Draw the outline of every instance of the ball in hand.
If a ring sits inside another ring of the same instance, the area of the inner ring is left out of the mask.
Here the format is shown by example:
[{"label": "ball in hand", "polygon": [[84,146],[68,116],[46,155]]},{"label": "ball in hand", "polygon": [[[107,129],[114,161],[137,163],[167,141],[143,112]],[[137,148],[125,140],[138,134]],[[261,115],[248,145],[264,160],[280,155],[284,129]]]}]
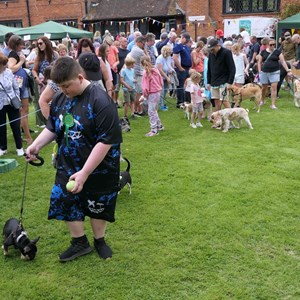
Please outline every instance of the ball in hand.
[{"label": "ball in hand", "polygon": [[75,185],[75,181],[74,180],[70,180],[66,185],[66,189],[69,191],[72,191]]}]

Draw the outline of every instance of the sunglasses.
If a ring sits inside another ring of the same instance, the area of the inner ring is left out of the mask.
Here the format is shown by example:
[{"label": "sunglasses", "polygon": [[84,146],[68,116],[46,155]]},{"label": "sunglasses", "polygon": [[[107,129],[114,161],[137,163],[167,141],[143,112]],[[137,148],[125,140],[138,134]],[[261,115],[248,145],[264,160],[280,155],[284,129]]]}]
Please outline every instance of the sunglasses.
[{"label": "sunglasses", "polygon": [[275,44],[269,44],[269,46],[275,46]]},{"label": "sunglasses", "polygon": [[39,46],[43,45],[44,43],[43,42],[39,42],[38,45]]}]

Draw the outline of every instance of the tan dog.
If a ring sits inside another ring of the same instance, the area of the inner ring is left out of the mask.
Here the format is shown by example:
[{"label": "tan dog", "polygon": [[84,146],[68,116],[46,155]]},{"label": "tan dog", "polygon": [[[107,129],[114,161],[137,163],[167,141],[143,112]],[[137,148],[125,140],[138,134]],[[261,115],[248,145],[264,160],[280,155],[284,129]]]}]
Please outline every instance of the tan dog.
[{"label": "tan dog", "polygon": [[300,107],[300,81],[299,79],[295,79],[293,84],[294,88],[294,102],[296,107]]},{"label": "tan dog", "polygon": [[183,109],[185,113],[185,117],[189,120],[190,120],[190,115],[192,112],[192,104],[188,102],[185,102],[180,105],[180,109]]},{"label": "tan dog", "polygon": [[[254,129],[253,128],[248,115],[248,110],[247,110],[243,108],[225,108],[227,109],[220,110],[212,113],[211,116],[211,122],[215,123],[214,124],[213,127],[217,128],[219,127],[223,128],[223,132],[228,132],[228,130],[231,124],[235,128],[240,128],[242,118],[243,119],[244,119],[250,129]],[[238,122],[238,126],[236,126],[231,122],[234,120]]]},{"label": "tan dog", "polygon": [[262,95],[262,90],[261,86],[255,83],[250,83],[240,87],[239,87],[232,85],[230,89],[229,88],[229,92],[233,99],[235,103],[235,107],[238,107],[242,101],[242,100],[251,99],[249,100],[254,99],[257,108],[257,112],[260,112],[261,103]]}]

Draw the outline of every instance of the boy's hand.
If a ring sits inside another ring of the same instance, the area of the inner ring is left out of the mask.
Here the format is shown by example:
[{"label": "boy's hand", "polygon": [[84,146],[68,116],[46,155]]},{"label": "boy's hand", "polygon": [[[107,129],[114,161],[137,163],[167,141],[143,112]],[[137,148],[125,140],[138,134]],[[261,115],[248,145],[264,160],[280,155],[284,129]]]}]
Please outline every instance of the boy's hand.
[{"label": "boy's hand", "polygon": [[70,176],[69,180],[73,180],[75,181],[75,185],[71,192],[74,194],[76,194],[82,191],[84,184],[86,181],[88,177],[88,174],[84,173],[82,170]]},{"label": "boy's hand", "polygon": [[29,146],[25,151],[25,157],[26,161],[33,161],[37,159],[36,156],[37,155],[39,151],[38,147],[37,147],[33,144]]}]

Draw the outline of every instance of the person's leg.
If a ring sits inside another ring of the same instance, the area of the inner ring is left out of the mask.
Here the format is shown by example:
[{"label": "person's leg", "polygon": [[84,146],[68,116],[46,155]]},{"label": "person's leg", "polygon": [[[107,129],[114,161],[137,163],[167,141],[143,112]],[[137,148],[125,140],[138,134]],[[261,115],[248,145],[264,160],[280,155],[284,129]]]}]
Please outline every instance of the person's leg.
[{"label": "person's leg", "polygon": [[2,151],[7,151],[7,126],[3,124],[7,123],[6,122],[6,112],[8,105],[5,105],[0,111],[0,150],[1,154],[3,154]]},{"label": "person's leg", "polygon": [[104,259],[108,259],[112,257],[112,251],[110,247],[106,244],[105,239],[105,234],[107,223],[107,221],[99,219],[95,219],[91,218],[90,220],[94,236],[94,246],[98,253],[100,257]]},{"label": "person's leg", "polygon": [[82,221],[73,221],[71,222],[67,221],[66,224],[70,232],[72,238],[71,242],[71,246],[65,251],[61,254],[59,256],[59,260],[62,262],[70,261],[75,259],[76,258],[89,253],[93,251],[90,245],[84,232],[84,222]]},{"label": "person's leg", "polygon": [[22,127],[26,137],[27,143],[29,146],[33,141],[33,140],[31,136],[28,122],[29,104],[28,98],[24,98],[26,99],[22,99],[22,108],[20,109],[21,115],[21,127]]},{"label": "person's leg", "polygon": [[264,104],[265,102],[265,98],[268,91],[268,84],[263,84],[262,87],[262,97],[261,104]]},{"label": "person's leg", "polygon": [[[15,142],[16,148],[17,149],[21,149],[23,148],[22,143],[21,131],[20,126],[21,122],[20,121],[20,111],[10,106],[7,107],[7,112],[10,123],[11,130],[12,130]],[[21,151],[19,155],[21,155],[22,151]]]},{"label": "person's leg", "polygon": [[156,107],[157,103],[155,103],[153,96],[153,94],[150,94],[148,97],[148,112],[150,127],[150,132],[145,136],[151,136],[156,134],[157,132],[157,114]]},{"label": "person's leg", "polygon": [[213,99],[215,100],[215,111],[217,111],[221,110],[221,104],[222,104],[221,100],[217,99]]},{"label": "person's leg", "polygon": [[277,90],[278,82],[273,82],[275,83],[271,83],[271,107],[272,109],[276,109],[276,104]]},{"label": "person's leg", "polygon": [[179,85],[177,87],[177,107],[179,107],[181,103],[185,102],[184,101],[184,83],[186,78],[185,71],[179,71],[177,68],[176,71],[178,79]]},{"label": "person's leg", "polygon": [[129,98],[130,100],[129,92],[127,91],[123,91],[124,107],[124,116],[127,117],[128,117],[128,108]]}]

